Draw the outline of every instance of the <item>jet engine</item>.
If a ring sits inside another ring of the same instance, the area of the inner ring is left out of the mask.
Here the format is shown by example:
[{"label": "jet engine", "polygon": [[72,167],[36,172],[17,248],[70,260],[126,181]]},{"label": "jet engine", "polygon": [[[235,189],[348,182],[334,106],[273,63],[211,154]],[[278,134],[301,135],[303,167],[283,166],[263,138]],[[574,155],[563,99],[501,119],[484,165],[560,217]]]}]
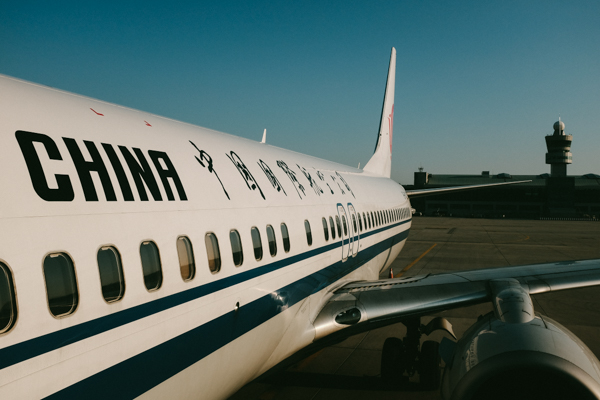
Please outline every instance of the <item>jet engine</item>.
[{"label": "jet engine", "polygon": [[442,397],[447,400],[544,399],[600,399],[600,362],[581,340],[561,325],[547,317],[534,312],[530,296],[518,283],[505,280],[501,282],[490,282],[494,311],[482,317],[455,343],[445,338],[440,345],[440,352],[446,364],[443,375],[441,387]]}]

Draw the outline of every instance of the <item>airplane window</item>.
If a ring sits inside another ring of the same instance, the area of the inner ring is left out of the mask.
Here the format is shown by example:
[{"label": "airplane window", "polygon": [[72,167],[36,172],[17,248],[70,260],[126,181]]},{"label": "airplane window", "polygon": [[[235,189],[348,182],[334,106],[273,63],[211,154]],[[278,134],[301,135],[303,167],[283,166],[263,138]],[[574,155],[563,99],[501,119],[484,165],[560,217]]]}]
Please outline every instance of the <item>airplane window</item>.
[{"label": "airplane window", "polygon": [[373,227],[377,226],[375,225],[375,221],[374,217],[373,212],[370,212],[370,220],[372,227]]},{"label": "airplane window", "polygon": [[362,214],[363,214],[364,228],[366,231],[368,228],[368,218],[364,211]]},{"label": "airplane window", "polygon": [[262,259],[263,255],[262,243],[259,230],[255,227],[251,227],[251,235],[253,244],[255,259],[258,261]]},{"label": "airplane window", "polygon": [[269,245],[269,249],[271,256],[275,256],[277,252],[277,248],[276,241],[275,233],[273,228],[271,225],[267,225],[267,236]]},{"label": "airplane window", "polygon": [[358,213],[358,216],[359,228],[362,233],[363,227],[362,222],[361,215],[362,214]]},{"label": "airplane window", "polygon": [[333,218],[330,215],[329,220],[329,222],[331,233],[332,240],[335,239],[336,235],[335,230]]},{"label": "airplane window", "polygon": [[357,225],[356,218],[354,214],[350,215],[352,216],[353,228],[354,228],[353,233],[356,233],[357,231]]},{"label": "airplane window", "polygon": [[341,223],[339,218],[340,217],[336,215],[335,217],[336,221],[337,231],[338,235],[341,239],[342,236],[341,229]]},{"label": "airplane window", "polygon": [[153,241],[144,241],[140,246],[140,253],[145,285],[148,291],[158,290],[162,284],[162,271],[159,252],[158,248]]},{"label": "airplane window", "polygon": [[281,229],[282,237],[284,248],[285,253],[289,252],[290,248],[290,244],[289,235],[288,231],[287,226],[285,223],[281,223]]},{"label": "airplane window", "polygon": [[54,253],[46,256],[43,263],[44,277],[46,285],[47,298],[50,311],[54,317],[66,316],[74,312],[78,304],[78,292],[73,262],[67,254],[63,253]]},{"label": "airplane window", "polygon": [[13,327],[16,321],[17,317],[16,301],[11,272],[7,265],[0,262],[0,334],[7,332]]},{"label": "airplane window", "polygon": [[99,249],[97,255],[97,259],[103,298],[109,303],[117,301],[123,297],[125,289],[125,285],[120,255],[117,249],[112,246],[104,246]]},{"label": "airplane window", "polygon": [[243,256],[241,240],[240,236],[237,230],[230,230],[230,239],[234,264],[237,268],[243,264]]},{"label": "airplane window", "polygon": [[342,220],[344,232],[344,236],[348,235],[348,231],[347,226],[346,219],[344,215],[342,215]]},{"label": "airplane window", "polygon": [[327,221],[323,216],[322,221],[322,223],[323,227],[325,240],[328,241],[329,239],[329,233],[328,228]]},{"label": "airplane window", "polygon": [[205,236],[205,243],[206,247],[209,266],[210,271],[214,274],[220,271],[221,265],[220,251],[217,238],[214,233],[207,233]]},{"label": "airplane window", "polygon": [[307,239],[307,243],[309,246],[312,245],[312,235],[309,221],[305,219],[304,223]]},{"label": "airplane window", "polygon": [[191,242],[188,237],[184,236],[178,237],[176,242],[179,261],[180,269],[181,276],[184,281],[189,281],[193,279],[195,275],[195,261],[193,252],[193,248]]}]

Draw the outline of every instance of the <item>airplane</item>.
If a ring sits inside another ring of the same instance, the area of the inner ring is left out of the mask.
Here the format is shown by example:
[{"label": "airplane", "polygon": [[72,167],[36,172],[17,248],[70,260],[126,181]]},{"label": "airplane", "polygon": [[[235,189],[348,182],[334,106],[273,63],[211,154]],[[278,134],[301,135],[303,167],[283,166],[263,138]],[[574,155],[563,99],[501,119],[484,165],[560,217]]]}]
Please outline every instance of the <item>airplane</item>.
[{"label": "airplane", "polygon": [[[600,260],[573,261],[379,280],[379,275],[396,258],[407,240],[412,220],[410,197],[424,193],[408,191],[390,178],[393,129],[396,50],[392,49],[375,152],[364,168],[354,168],[269,145],[266,140],[254,141],[0,75],[0,185],[0,399],[128,398],[227,398],[248,382],[299,354],[365,330],[403,321],[407,328],[407,337],[387,339],[382,352],[382,379],[417,372],[424,387],[440,387],[444,399],[474,399],[499,394],[518,398],[523,386],[510,384],[524,377],[538,393],[570,393],[585,398],[600,398],[600,363],[584,344],[560,324],[534,311],[530,295],[600,284]],[[491,301],[494,311],[478,320],[461,339],[419,343],[421,337],[439,328],[451,332],[449,322],[439,317],[424,327],[419,318],[439,311]],[[440,356],[447,362],[441,379]]]}]

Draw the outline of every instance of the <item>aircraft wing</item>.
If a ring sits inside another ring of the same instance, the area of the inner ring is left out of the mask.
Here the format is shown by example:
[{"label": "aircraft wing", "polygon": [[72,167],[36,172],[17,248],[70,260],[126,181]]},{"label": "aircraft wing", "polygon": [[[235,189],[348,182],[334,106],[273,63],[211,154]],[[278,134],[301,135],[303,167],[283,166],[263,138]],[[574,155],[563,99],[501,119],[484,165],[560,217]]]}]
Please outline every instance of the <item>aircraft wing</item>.
[{"label": "aircraft wing", "polygon": [[416,189],[406,190],[407,195],[411,198],[439,194],[456,191],[482,188],[496,186],[517,184],[531,182],[531,180],[525,180],[521,181],[516,181],[496,183],[486,184],[468,185],[460,186],[444,187],[436,188],[420,189]]},{"label": "aircraft wing", "polygon": [[433,274],[373,281],[360,281],[348,283],[336,289],[314,322],[317,339],[351,327],[345,334],[353,334],[409,318],[423,316],[442,311],[489,301],[493,302],[498,284],[518,285],[529,295],[596,285],[600,285],[600,259],[573,261],[484,269],[442,274]]}]

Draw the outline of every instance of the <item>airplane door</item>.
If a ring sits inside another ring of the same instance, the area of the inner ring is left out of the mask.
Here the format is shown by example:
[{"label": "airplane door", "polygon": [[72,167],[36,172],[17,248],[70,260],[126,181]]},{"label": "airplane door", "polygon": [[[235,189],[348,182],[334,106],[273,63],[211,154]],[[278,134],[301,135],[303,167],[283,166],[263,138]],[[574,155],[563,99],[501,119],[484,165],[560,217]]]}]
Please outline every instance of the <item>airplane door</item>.
[{"label": "airplane door", "polygon": [[349,220],[350,234],[351,235],[350,240],[350,252],[354,258],[357,254],[359,249],[359,241],[360,235],[358,223],[357,218],[357,214],[352,204],[348,203],[347,205],[350,216]]},{"label": "airplane door", "polygon": [[[346,261],[349,255],[349,245],[350,247],[348,227],[347,216],[344,206],[338,203],[338,221],[336,221],[338,225],[338,232],[342,231],[340,236],[342,243],[342,261]],[[340,227],[340,223],[341,225],[341,230]]]}]

